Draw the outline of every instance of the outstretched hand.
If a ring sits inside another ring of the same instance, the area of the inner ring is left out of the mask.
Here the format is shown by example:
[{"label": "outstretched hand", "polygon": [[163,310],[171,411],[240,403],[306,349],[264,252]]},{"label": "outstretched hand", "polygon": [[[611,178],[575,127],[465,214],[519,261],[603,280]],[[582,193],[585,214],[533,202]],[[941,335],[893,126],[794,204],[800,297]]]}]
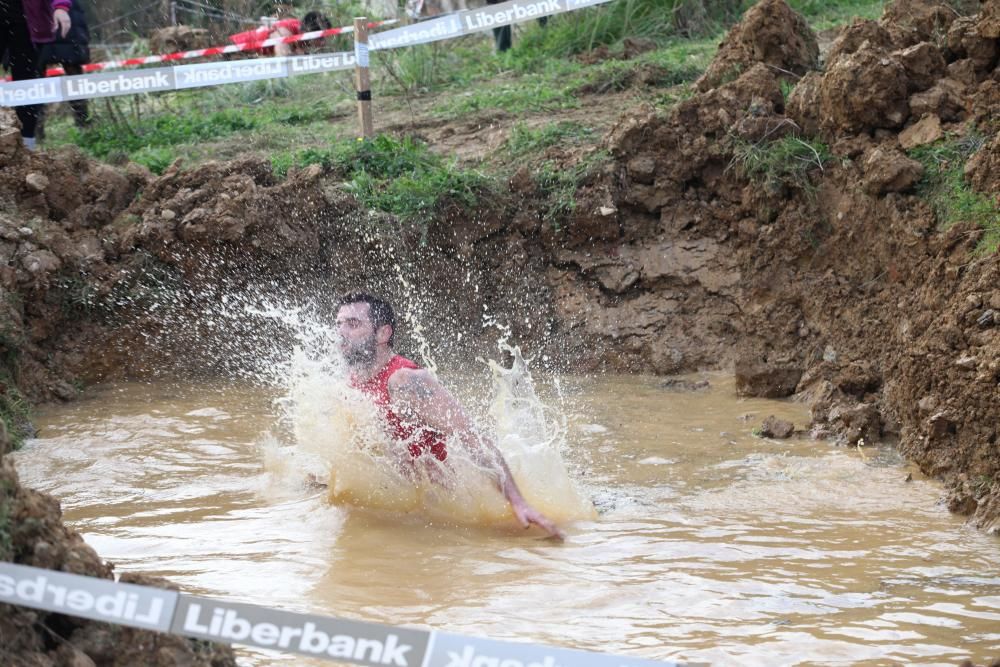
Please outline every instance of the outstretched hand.
[{"label": "outstretched hand", "polygon": [[563,541],[565,540],[565,534],[550,520],[525,502],[512,502],[511,506],[517,520],[524,528],[528,528],[533,524],[547,532],[550,537]]}]

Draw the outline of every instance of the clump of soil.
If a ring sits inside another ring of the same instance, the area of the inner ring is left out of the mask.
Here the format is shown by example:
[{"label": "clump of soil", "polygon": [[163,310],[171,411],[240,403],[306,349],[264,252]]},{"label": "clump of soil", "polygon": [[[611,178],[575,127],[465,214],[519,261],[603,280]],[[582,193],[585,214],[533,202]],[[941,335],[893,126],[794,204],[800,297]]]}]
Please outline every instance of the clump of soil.
[{"label": "clump of soil", "polygon": [[817,67],[819,56],[819,46],[815,35],[804,18],[790,8],[784,0],[762,0],[749,9],[743,18],[727,35],[720,45],[718,53],[705,73],[695,84],[700,91],[705,91],[734,79],[750,64],[760,62],[771,68],[777,75],[794,79]]}]

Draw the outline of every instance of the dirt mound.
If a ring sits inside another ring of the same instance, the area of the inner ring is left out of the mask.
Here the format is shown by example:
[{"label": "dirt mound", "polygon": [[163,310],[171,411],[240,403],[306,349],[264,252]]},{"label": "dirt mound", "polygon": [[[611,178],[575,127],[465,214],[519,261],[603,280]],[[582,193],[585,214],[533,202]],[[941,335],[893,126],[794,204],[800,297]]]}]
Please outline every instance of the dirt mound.
[{"label": "dirt mound", "polygon": [[891,35],[893,43],[900,49],[922,42],[932,42],[942,40],[957,17],[956,9],[942,0],[895,0],[887,5],[880,22]]},{"label": "dirt mound", "polygon": [[789,101],[789,115],[808,133],[820,133],[827,141],[858,134],[874,134],[881,130],[896,130],[932,115],[945,123],[966,121],[970,116],[979,124],[995,124],[996,94],[993,89],[1000,49],[994,7],[985,7],[982,14],[956,18],[955,10],[944,2],[897,2],[889,5],[880,21],[858,21],[842,30],[831,47],[824,72],[806,76],[793,92]]},{"label": "dirt mound", "polygon": [[802,16],[790,8],[784,0],[763,0],[753,6],[735,27],[731,29],[721,44],[718,53],[707,70],[696,83],[698,90],[706,91],[733,79],[757,63],[763,63],[773,69],[776,75],[795,79],[818,66],[819,50],[816,36]]},{"label": "dirt mound", "polygon": [[[590,263],[575,261],[584,278],[597,279],[600,289],[575,297],[572,308],[592,312],[613,308],[615,325],[603,319],[590,333],[607,326],[628,355],[643,354],[645,368],[692,367],[708,363],[697,348],[717,351],[716,363],[733,363],[742,392],[767,396],[795,391],[812,405],[812,433],[850,444],[897,438],[904,453],[950,485],[952,509],[974,515],[976,524],[1000,532],[1000,459],[996,452],[997,425],[986,413],[997,404],[1000,312],[995,303],[1000,256],[969,257],[983,230],[960,225],[940,234],[935,212],[916,192],[925,167],[903,151],[969,130],[958,123],[975,118],[980,132],[996,133],[996,84],[992,8],[965,20],[936,2],[893,4],[880,22],[858,22],[844,30],[832,48],[824,71],[807,73],[793,90],[785,110],[773,75],[764,64],[729,83],[696,95],[665,116],[648,112],[624,118],[607,139],[623,174],[617,206],[624,234],[613,243],[592,248]],[[713,266],[735,277],[721,285],[660,270],[634,248],[658,248],[671,266],[682,267],[674,248],[714,247]],[[969,184],[983,192],[997,192],[997,136],[990,136],[965,167]],[[794,174],[788,164],[817,158],[799,137],[826,139],[839,159]],[[767,163],[778,149],[804,152]],[[739,341],[734,348],[719,344],[728,337]],[[742,38],[741,25],[726,43]],[[672,276],[658,285],[651,277]]]},{"label": "dirt mound", "polygon": [[[123,171],[88,160],[77,151],[69,150],[52,153],[32,153],[23,148],[15,115],[8,109],[0,109],[0,189],[4,193],[0,213],[0,286],[7,297],[0,313],[0,325],[5,332],[0,341],[6,363],[0,365],[0,384],[12,391],[23,392],[33,399],[73,398],[77,392],[73,387],[74,371],[66,364],[67,355],[79,354],[91,324],[86,317],[93,307],[96,285],[115,272],[111,265],[117,256],[115,220],[149,178],[147,171],[133,166]],[[12,419],[10,408],[18,402],[9,392],[0,394],[0,407],[8,426],[23,431],[24,424]]]},{"label": "dirt mound", "polygon": [[876,21],[861,19],[856,19],[853,23],[841,29],[824,58],[827,66],[846,56],[856,53],[866,42],[868,47],[881,51],[893,50],[893,41],[889,31]]}]

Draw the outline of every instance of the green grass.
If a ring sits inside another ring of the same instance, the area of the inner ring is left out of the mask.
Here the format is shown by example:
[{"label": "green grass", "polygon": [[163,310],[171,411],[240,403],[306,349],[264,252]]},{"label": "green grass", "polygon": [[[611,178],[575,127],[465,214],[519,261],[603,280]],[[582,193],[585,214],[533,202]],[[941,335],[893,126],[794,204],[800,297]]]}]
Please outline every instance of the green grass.
[{"label": "green grass", "polygon": [[430,152],[426,144],[409,137],[399,139],[386,135],[379,135],[372,139],[339,141],[320,149],[308,149],[276,155],[272,160],[276,174],[284,176],[291,166],[302,167],[313,163],[339,173],[346,181],[348,188],[366,208],[393,214],[403,221],[425,224],[449,202],[468,208],[475,207],[490,187],[491,180],[479,171],[459,168],[454,161],[448,161]]},{"label": "green grass", "polygon": [[[245,152],[247,142],[264,150],[309,142],[319,127],[327,134],[330,117],[345,115],[340,109],[346,101],[344,76],[327,75],[286,80],[266,81],[161,95],[142,95],[125,98],[94,100],[91,106],[94,123],[84,131],[73,127],[68,118],[55,116],[47,122],[47,146],[76,144],[98,159],[117,161],[127,158],[146,166],[155,173],[161,173],[177,158],[190,158],[193,163],[215,158],[230,158]],[[231,143],[220,152],[219,146]]]},{"label": "green grass", "polygon": [[880,17],[886,3],[882,1],[862,0],[787,0],[791,7],[805,16],[814,30],[818,31],[849,23],[855,18],[876,19]]},{"label": "green grass", "polygon": [[737,139],[732,140],[733,157],[729,167],[737,170],[744,176],[772,192],[779,190],[784,186],[807,190],[811,187],[809,173],[816,169],[822,169],[832,156],[828,146],[819,141],[787,136],[774,141],[762,141],[753,143]]},{"label": "green grass", "polygon": [[422,94],[441,89],[466,86],[502,73],[506,70],[493,55],[491,42],[479,35],[452,40],[380,52],[373,63],[374,79],[385,94]]},{"label": "green grass", "polygon": [[544,161],[536,170],[534,176],[539,189],[546,201],[542,211],[542,218],[558,230],[561,226],[560,222],[575,211],[576,207],[575,195],[580,186],[599,169],[611,159],[609,153],[600,149],[589,154],[577,163],[569,167],[561,166],[550,160]]},{"label": "green grass", "polygon": [[940,229],[946,229],[958,223],[973,223],[985,231],[977,246],[976,253],[981,255],[994,254],[1000,245],[1000,209],[993,198],[974,191],[966,182],[964,176],[964,167],[970,156],[984,145],[984,136],[971,132],[962,137],[949,136],[932,144],[915,148],[909,151],[909,156],[923,164],[925,170],[917,191],[934,209]]},{"label": "green grass", "polygon": [[509,136],[504,145],[505,150],[515,157],[538,154],[553,146],[568,146],[579,145],[585,141],[593,141],[594,130],[572,120],[548,123],[536,128],[531,128],[520,122],[513,127]]},{"label": "green grass", "polygon": [[552,17],[544,28],[536,22],[528,23],[516,38],[514,48],[502,56],[512,68],[521,71],[535,71],[546,63],[580,54],[602,46],[619,50],[625,39],[641,40],[664,46],[670,41],[679,38],[702,38],[719,33],[739,17],[734,3],[716,0],[618,0],[606,5]]},{"label": "green grass", "polygon": [[14,378],[6,368],[1,368],[0,373],[0,419],[3,423],[13,450],[19,449],[25,439],[32,434],[31,418],[32,414],[30,403],[18,389]]},{"label": "green grass", "polygon": [[[544,28],[533,20],[515,27],[514,49],[495,55],[489,31],[455,40],[388,51],[373,57],[373,88],[380,107],[407,108],[411,113],[456,120],[481,112],[502,111],[516,116],[576,109],[582,94],[603,94],[635,87],[638,96],[666,108],[691,93],[686,86],[705,70],[726,28],[752,3],[729,0],[617,0],[609,4],[551,18]],[[179,157],[189,166],[211,159],[229,159],[251,152],[286,155],[275,165],[285,170],[296,161],[286,154],[301,150],[324,150],[329,140],[355,136],[351,75],[345,72],[171,93],[94,100],[95,127],[86,131],[75,130],[66,117],[51,119],[48,145],[75,143],[97,158],[112,161],[129,158],[160,174]],[[885,3],[868,0],[791,0],[816,28],[847,22],[854,16],[875,17]],[[656,49],[626,60],[620,58],[626,39],[643,40]],[[604,46],[610,58],[588,66],[574,56]],[[417,112],[411,106],[420,95],[427,98]],[[347,48],[344,43],[330,41],[329,49]]]},{"label": "green grass", "polygon": [[487,109],[497,109],[512,113],[554,111],[579,108],[579,99],[574,95],[572,86],[553,88],[546,82],[514,82],[469,91],[461,95],[450,98],[435,108],[433,112],[444,118],[457,118]]},{"label": "green grass", "polygon": [[84,130],[72,128],[69,139],[97,158],[107,158],[116,154],[140,157],[146,154],[141,151],[187,143],[192,143],[206,140],[240,131],[253,130],[257,125],[257,120],[246,113],[234,110],[225,110],[206,115],[192,113],[183,115],[160,115],[143,118],[133,123],[123,120],[117,123],[101,123]]},{"label": "green grass", "polygon": [[381,134],[372,140],[345,142],[337,152],[337,166],[349,180],[349,188],[366,207],[391,213],[402,220],[427,224],[446,202],[454,202],[471,209],[478,204],[481,193],[488,189],[488,179],[478,171],[459,168],[454,161],[448,161],[430,152],[425,144],[409,138],[397,139]]}]

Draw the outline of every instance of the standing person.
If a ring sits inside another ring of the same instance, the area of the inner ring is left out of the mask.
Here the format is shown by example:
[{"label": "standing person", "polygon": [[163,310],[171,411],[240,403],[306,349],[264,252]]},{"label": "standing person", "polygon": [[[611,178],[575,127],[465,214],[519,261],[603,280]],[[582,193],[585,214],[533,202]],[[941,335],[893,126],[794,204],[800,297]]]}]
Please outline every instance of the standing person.
[{"label": "standing person", "polygon": [[526,528],[533,524],[560,539],[564,536],[555,524],[527,503],[520,491],[503,456],[492,439],[482,434],[460,404],[431,373],[393,351],[395,316],[390,303],[361,292],[344,295],[337,302],[336,326],[342,342],[341,349],[351,373],[350,384],[371,398],[378,410],[387,432],[395,442],[404,445],[413,462],[424,456],[430,456],[443,463],[448,459],[447,439],[453,437],[465,445],[477,464],[496,475],[498,488],[507,500],[517,520]]},{"label": "standing person", "polygon": [[[69,11],[71,26],[66,35],[57,35],[53,42],[42,45],[40,49],[40,67],[43,72],[49,64],[58,64],[62,66],[66,75],[79,75],[83,73],[83,65],[90,63],[89,39],[90,37],[83,5],[81,0],[75,0]],[[89,125],[88,103],[86,99],[69,101],[76,126],[81,128]],[[43,135],[44,112],[39,117],[38,136]]]},{"label": "standing person", "polygon": [[[512,46],[512,25],[507,25],[492,29],[497,53],[508,51]],[[486,0],[487,5],[499,4],[506,0]]]},{"label": "standing person", "polygon": [[[38,78],[43,74],[39,62],[38,46],[52,42],[57,34],[65,36],[71,28],[70,0],[0,0],[0,53],[7,51],[12,79],[16,81]],[[15,111],[22,125],[21,133],[25,146],[31,150],[36,148],[35,132],[41,106],[37,105],[18,106]]]},{"label": "standing person", "polygon": [[[512,47],[512,25],[506,25],[492,29],[497,52],[504,52],[508,50]],[[541,17],[538,20],[540,26],[545,27],[548,21],[548,17]],[[507,0],[486,0],[487,5],[499,4]]]}]

